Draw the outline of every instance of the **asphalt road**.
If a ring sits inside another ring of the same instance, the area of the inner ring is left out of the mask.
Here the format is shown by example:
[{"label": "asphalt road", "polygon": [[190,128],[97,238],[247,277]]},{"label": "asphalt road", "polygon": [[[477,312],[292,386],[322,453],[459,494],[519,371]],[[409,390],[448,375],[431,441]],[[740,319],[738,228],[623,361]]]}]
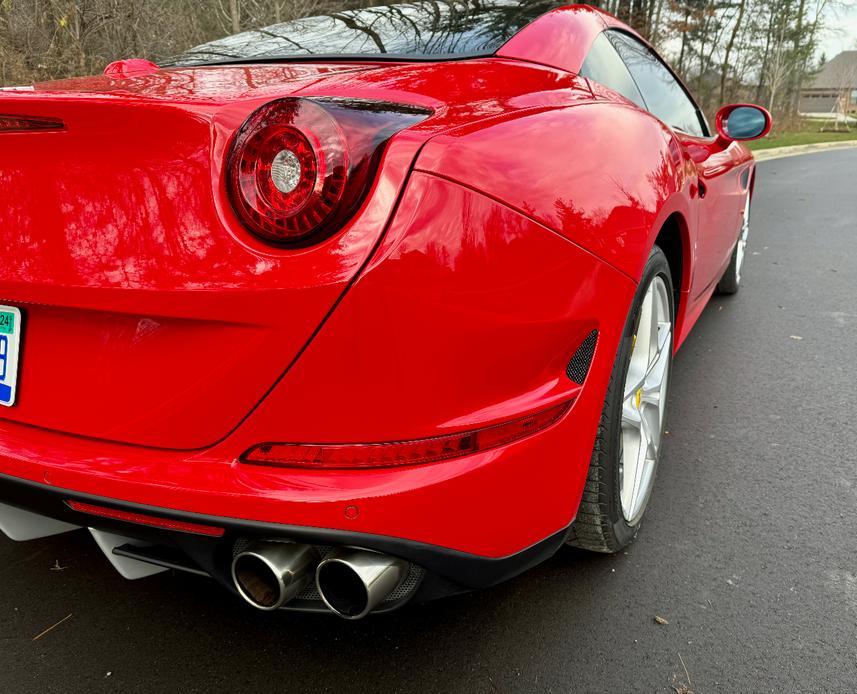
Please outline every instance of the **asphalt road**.
[{"label": "asphalt road", "polygon": [[[570,550],[506,585],[354,624],[328,617],[256,613],[203,579],[169,573],[134,583],[118,577],[84,532],[21,544],[0,539],[0,692],[432,691],[437,692],[529,691],[658,692],[689,685],[694,692],[853,692],[857,687],[857,454],[857,150],[823,153],[761,163],[745,283],[738,297],[713,300],[675,362],[668,438],[651,507],[638,540],[623,555],[598,557]],[[36,641],[32,638],[71,613],[71,617]]]}]

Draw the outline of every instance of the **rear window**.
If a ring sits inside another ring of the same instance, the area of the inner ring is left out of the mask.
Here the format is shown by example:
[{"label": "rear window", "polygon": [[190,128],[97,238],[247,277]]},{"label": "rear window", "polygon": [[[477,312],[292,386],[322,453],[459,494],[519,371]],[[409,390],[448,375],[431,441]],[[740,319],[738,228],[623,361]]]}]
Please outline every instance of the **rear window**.
[{"label": "rear window", "polygon": [[308,17],[240,33],[198,46],[169,61],[173,65],[191,65],[220,62],[251,62],[255,60],[290,59],[312,56],[382,56],[399,57],[484,55],[494,53],[517,32],[543,13],[567,3],[551,0],[422,0],[413,2],[367,7]]}]

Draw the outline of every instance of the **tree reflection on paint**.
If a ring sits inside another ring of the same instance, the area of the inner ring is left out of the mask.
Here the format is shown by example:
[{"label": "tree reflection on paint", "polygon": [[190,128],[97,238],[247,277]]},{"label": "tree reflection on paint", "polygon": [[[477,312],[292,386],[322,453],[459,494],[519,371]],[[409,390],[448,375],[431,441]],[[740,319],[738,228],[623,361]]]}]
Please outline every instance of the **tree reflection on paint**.
[{"label": "tree reflection on paint", "polygon": [[412,2],[345,11],[299,19],[241,33],[198,46],[177,57],[171,64],[179,65],[320,55],[452,55],[493,53],[518,31],[544,12],[564,4],[555,0],[536,0],[528,3],[515,0],[482,0],[467,2],[463,0],[420,0]]}]

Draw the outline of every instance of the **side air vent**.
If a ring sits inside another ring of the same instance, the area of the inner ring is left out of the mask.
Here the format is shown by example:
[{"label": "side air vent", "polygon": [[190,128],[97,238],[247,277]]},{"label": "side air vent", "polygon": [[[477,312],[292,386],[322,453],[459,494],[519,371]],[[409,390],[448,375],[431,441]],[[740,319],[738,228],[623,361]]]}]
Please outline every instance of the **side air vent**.
[{"label": "side air vent", "polygon": [[569,362],[566,370],[566,374],[569,379],[575,383],[582,385],[588,373],[594,353],[598,337],[598,330],[593,330],[582,343]]}]

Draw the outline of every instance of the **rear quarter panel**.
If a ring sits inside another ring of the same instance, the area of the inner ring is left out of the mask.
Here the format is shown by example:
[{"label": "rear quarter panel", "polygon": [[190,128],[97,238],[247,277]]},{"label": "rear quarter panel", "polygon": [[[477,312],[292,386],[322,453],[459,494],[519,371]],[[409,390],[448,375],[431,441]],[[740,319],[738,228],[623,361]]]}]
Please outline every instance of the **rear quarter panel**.
[{"label": "rear quarter panel", "polygon": [[422,151],[415,168],[460,182],[503,202],[542,223],[638,281],[660,226],[670,214],[691,215],[684,191],[687,181],[684,161],[671,132],[651,116],[628,104],[595,101],[564,108],[514,115],[503,121],[463,128],[432,140]]},{"label": "rear quarter panel", "polygon": [[[223,446],[237,452],[262,442],[339,443],[398,441],[436,436],[488,426],[574,399],[572,410],[555,427],[509,447],[442,463],[386,470],[318,471],[237,466],[264,476],[267,484],[299,491],[301,499],[317,501],[299,517],[316,514],[310,524],[384,533],[395,527],[395,535],[490,556],[504,556],[527,547],[568,525],[578,507],[615,351],[624,323],[624,312],[605,310],[609,306],[627,306],[636,286],[628,277],[543,225],[481,193],[434,175],[418,172],[411,176],[391,226],[371,260],[289,372],[248,420]],[[592,366],[582,388],[566,376],[567,362],[593,328],[601,332]],[[330,499],[350,489],[360,517],[349,521]]]},{"label": "rear quarter panel", "polygon": [[62,95],[32,97],[25,94],[3,96],[3,112],[63,118],[66,129],[54,133],[3,133],[0,151],[0,227],[5,228],[0,303],[19,306],[24,314],[18,403],[0,413],[4,419],[83,436],[164,448],[193,449],[209,445],[227,435],[262,398],[307,341],[370,254],[382,232],[424,136],[403,132],[387,146],[379,176],[359,213],[331,240],[297,253],[262,244],[240,225],[231,210],[220,178],[230,135],[258,102],[195,106],[167,105],[130,97]]}]

